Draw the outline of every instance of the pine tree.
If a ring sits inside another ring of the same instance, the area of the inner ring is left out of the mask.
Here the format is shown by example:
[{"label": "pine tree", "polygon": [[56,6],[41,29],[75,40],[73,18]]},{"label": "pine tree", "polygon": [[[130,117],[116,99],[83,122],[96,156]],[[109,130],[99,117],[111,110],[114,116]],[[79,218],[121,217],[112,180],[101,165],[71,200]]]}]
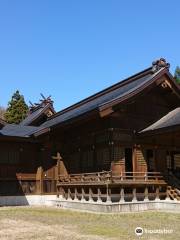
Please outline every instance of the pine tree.
[{"label": "pine tree", "polygon": [[0,118],[3,119],[4,119],[4,117],[6,110],[4,107],[0,106]]},{"label": "pine tree", "polygon": [[180,84],[180,68],[178,65],[176,68],[174,77],[177,83]]},{"label": "pine tree", "polygon": [[22,94],[21,96],[18,90],[13,94],[13,95],[11,99],[8,104],[8,107],[5,114],[5,120],[9,123],[19,124],[23,119],[27,116],[28,108],[27,104],[25,102],[24,97]]}]

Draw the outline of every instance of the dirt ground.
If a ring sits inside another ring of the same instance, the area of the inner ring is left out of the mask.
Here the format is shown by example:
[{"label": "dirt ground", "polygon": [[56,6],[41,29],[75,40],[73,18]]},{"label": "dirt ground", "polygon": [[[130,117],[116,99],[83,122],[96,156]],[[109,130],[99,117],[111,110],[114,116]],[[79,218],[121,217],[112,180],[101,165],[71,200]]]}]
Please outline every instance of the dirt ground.
[{"label": "dirt ground", "polygon": [[[28,240],[73,240],[104,240],[108,239],[115,240],[120,239],[124,240],[129,239],[131,240],[136,239],[150,239],[154,240],[159,239],[165,240],[166,239],[180,239],[180,213],[149,212],[118,214],[100,214],[80,212],[47,207],[0,207],[0,240],[21,240],[19,239]],[[151,230],[162,229],[171,230],[171,233],[144,233],[141,237],[137,237],[134,231],[139,226],[145,229]]]}]

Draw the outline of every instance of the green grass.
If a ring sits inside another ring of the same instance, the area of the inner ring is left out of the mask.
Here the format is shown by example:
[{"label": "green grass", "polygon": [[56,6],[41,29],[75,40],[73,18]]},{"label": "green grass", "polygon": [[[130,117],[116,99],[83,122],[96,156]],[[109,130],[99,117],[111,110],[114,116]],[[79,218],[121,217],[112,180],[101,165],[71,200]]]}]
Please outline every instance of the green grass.
[{"label": "green grass", "polygon": [[[78,239],[124,239],[122,240],[131,239],[164,239],[162,240],[170,239],[180,239],[180,213],[164,212],[151,212],[108,214],[98,214],[65,210],[54,208],[21,207],[10,207],[8,208],[0,208],[0,239],[3,240],[3,237],[8,240],[12,239],[23,239],[24,236],[26,240],[33,239],[69,239],[73,240]],[[140,238],[135,235],[134,230],[138,226],[148,229],[173,229],[173,234],[145,234]],[[21,232],[24,225],[25,232]],[[9,228],[5,227],[9,222]],[[37,228],[37,231],[33,231]]]}]

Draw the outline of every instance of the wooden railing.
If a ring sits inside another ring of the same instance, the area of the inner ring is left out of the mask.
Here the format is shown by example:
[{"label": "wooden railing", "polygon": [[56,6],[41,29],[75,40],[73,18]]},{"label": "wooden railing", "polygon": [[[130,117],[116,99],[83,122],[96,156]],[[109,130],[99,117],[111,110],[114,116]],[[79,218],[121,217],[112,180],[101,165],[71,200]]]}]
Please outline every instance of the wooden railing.
[{"label": "wooden railing", "polygon": [[57,194],[61,200],[75,201],[79,201],[83,202],[86,201],[91,202],[108,203],[117,202],[121,203],[128,202],[159,200],[180,200],[178,193],[175,189],[170,187],[166,181],[166,174],[158,172],[128,172],[120,173],[109,171],[104,171],[102,172],[87,173],[79,174],[59,175],[57,186]]},{"label": "wooden railing", "polygon": [[59,178],[58,185],[63,185],[90,184],[94,184],[96,185],[101,184],[105,184],[110,183],[108,184],[125,183],[153,183],[163,183],[164,181],[163,175],[159,172],[130,172],[118,173],[110,171],[104,171],[102,172],[85,173],[79,174],[59,175]]},{"label": "wooden railing", "polygon": [[162,181],[164,177],[163,176],[160,172],[125,172],[123,173],[122,173],[118,175],[117,173],[113,173],[112,176],[112,180],[113,182],[126,181],[134,181],[138,182],[139,181],[150,182],[154,181],[158,182]]}]

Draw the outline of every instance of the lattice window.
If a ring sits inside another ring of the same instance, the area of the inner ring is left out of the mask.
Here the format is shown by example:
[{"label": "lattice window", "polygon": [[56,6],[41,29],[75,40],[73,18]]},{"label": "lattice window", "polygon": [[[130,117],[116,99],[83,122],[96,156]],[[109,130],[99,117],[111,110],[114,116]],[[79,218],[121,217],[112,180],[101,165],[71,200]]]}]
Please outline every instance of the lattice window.
[{"label": "lattice window", "polygon": [[109,133],[107,132],[106,132],[96,135],[96,142],[98,143],[107,142],[109,139]]},{"label": "lattice window", "polygon": [[174,169],[180,168],[180,154],[174,154]]},{"label": "lattice window", "polygon": [[87,150],[89,151],[84,151],[82,154],[82,166],[83,170],[89,169],[93,168],[93,159],[94,153],[93,155],[93,150]]},{"label": "lattice window", "polygon": [[121,140],[121,133],[118,131],[114,131],[113,134],[113,140]]},{"label": "lattice window", "polygon": [[97,165],[99,166],[109,164],[111,160],[110,159],[110,155],[109,148],[105,148],[101,149],[98,149],[97,152]]},{"label": "lattice window", "polygon": [[113,134],[113,140],[116,141],[123,141],[121,142],[126,141],[130,141],[131,140],[131,136],[127,134],[123,133],[119,131],[114,131]]},{"label": "lattice window", "polygon": [[171,169],[172,167],[171,160],[171,156],[168,154],[166,157],[166,164],[168,169]]},{"label": "lattice window", "polygon": [[121,147],[117,147],[117,146],[113,148],[113,161],[117,162],[118,161],[124,161],[125,159],[125,149]]}]

